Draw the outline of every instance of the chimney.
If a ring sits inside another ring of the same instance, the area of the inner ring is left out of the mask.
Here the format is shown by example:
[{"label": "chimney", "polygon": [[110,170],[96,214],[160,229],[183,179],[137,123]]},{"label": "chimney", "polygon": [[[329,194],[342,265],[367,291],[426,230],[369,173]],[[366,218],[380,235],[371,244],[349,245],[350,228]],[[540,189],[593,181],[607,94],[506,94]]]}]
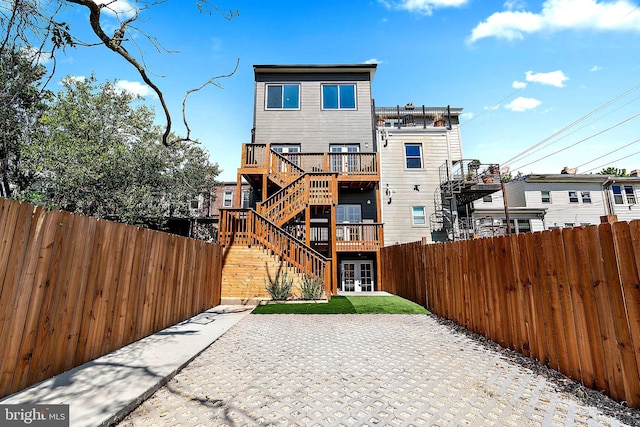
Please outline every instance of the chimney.
[{"label": "chimney", "polygon": [[629,176],[632,177],[638,177],[638,173],[639,171],[638,169],[634,169],[629,172]]}]

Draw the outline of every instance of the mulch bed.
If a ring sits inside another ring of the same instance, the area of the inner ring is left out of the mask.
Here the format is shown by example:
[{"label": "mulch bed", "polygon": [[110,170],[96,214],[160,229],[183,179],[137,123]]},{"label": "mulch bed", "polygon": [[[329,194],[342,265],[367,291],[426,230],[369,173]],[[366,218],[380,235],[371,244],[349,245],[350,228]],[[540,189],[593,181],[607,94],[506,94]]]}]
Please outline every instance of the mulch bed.
[{"label": "mulch bed", "polygon": [[629,408],[624,404],[615,401],[603,393],[586,387],[580,383],[569,378],[563,374],[548,367],[536,360],[509,349],[503,347],[491,340],[469,330],[449,320],[433,315],[438,322],[459,333],[466,335],[486,348],[500,353],[504,358],[542,376],[555,386],[556,390],[571,394],[584,405],[595,407],[603,413],[631,426],[640,426],[640,409]]}]

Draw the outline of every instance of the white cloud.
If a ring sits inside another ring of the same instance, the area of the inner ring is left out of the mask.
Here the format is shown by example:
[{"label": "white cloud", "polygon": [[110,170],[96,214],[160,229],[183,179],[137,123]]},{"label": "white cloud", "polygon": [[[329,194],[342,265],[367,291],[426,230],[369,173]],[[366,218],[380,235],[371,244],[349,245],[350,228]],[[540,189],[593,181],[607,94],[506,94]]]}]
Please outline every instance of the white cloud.
[{"label": "white cloud", "polygon": [[108,4],[103,10],[108,13],[125,18],[125,19],[134,16],[136,13],[136,7],[126,0],[95,0],[93,1],[99,5],[103,5]]},{"label": "white cloud", "polygon": [[527,83],[518,81],[514,81],[512,84],[512,87],[516,89],[522,89],[527,87]]},{"label": "white cloud", "polygon": [[388,8],[406,10],[410,12],[414,12],[426,15],[431,15],[434,9],[449,7],[459,7],[467,4],[470,0],[379,0],[379,2]]},{"label": "white cloud", "polygon": [[86,77],[84,76],[76,76],[68,75],[63,78],[62,81],[67,80],[79,82],[82,82],[86,80]]},{"label": "white cloud", "polygon": [[542,102],[534,98],[519,97],[515,99],[510,103],[505,105],[506,109],[516,112],[523,112],[527,110],[533,109],[540,105]]},{"label": "white cloud", "polygon": [[365,61],[364,60],[364,64],[382,64],[383,62],[383,61],[376,58],[372,58]]},{"label": "white cloud", "polygon": [[466,120],[470,120],[474,118],[475,116],[475,114],[471,112],[469,113],[464,113],[460,114],[459,118]]},{"label": "white cloud", "polygon": [[597,65],[593,66],[590,70],[592,72],[596,72],[602,70],[602,67],[601,67]]},{"label": "white cloud", "polygon": [[506,0],[503,6],[507,10],[520,10],[525,8],[527,3],[523,0]]},{"label": "white cloud", "polygon": [[538,13],[521,10],[515,12],[512,8],[518,3],[510,0],[505,3],[505,11],[495,13],[479,24],[473,29],[468,41],[474,42],[482,38],[491,37],[501,38],[509,40],[521,39],[526,35],[544,30],[551,31],[574,29],[592,29],[606,31],[633,31],[640,32],[640,13],[631,14],[638,7],[627,0],[615,0],[611,1],[597,0],[545,0],[542,5],[542,10]]},{"label": "white cloud", "polygon": [[52,61],[51,52],[43,52],[33,47],[24,47],[21,52],[24,57],[31,61],[34,61],[39,64],[43,65],[48,63]]},{"label": "white cloud", "polygon": [[500,105],[501,104],[497,104],[492,106],[487,106],[483,107],[485,111],[488,111],[495,110],[499,109]]},{"label": "white cloud", "polygon": [[526,80],[530,82],[534,82],[539,83],[544,85],[548,85],[558,87],[564,87],[564,82],[569,79],[561,70],[551,72],[543,73],[534,73],[530,71],[526,71]]},{"label": "white cloud", "polygon": [[139,96],[143,97],[154,93],[150,87],[145,84],[139,82],[135,82],[124,80],[120,80],[116,82],[115,86],[120,89]]}]

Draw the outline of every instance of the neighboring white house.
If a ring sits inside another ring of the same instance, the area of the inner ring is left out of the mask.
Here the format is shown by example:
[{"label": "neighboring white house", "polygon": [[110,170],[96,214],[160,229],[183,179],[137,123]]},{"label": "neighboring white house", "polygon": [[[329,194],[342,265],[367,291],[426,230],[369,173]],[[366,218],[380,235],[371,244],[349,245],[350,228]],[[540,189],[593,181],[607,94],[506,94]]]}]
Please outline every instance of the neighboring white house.
[{"label": "neighboring white house", "polygon": [[459,116],[461,108],[415,106],[408,104],[404,106],[375,107],[377,147],[380,153],[381,172],[380,178],[382,218],[384,225],[385,245],[417,241],[425,237],[428,242],[447,240],[441,224],[436,225],[436,217],[442,214],[440,187],[440,170],[442,166],[462,157],[462,146],[459,128]]},{"label": "neighboring white house", "polygon": [[[609,175],[581,174],[531,174],[506,183],[505,186],[512,232],[542,231],[557,228],[563,228],[601,223],[601,217],[607,215],[616,215],[619,221],[627,221],[640,218],[640,208],[637,204],[640,181],[639,176],[623,177],[616,177]],[[472,214],[477,234],[481,236],[505,234],[506,228],[506,215],[502,191],[473,202]]]}]

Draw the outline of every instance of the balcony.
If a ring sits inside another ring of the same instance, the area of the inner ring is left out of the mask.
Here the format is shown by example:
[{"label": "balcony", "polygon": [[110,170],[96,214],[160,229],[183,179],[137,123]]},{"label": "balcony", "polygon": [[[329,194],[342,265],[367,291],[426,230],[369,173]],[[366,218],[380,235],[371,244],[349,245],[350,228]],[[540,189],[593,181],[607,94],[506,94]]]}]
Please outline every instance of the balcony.
[{"label": "balcony", "polygon": [[450,130],[452,127],[452,112],[450,107],[439,107],[413,106],[411,103],[404,106],[386,107],[375,107],[376,125],[379,129],[384,128],[420,128],[425,129],[429,128],[436,129],[445,129]]},{"label": "balcony", "polygon": [[[290,171],[292,165],[307,173],[336,173],[339,181],[379,181],[379,161],[377,153],[350,152],[346,153],[284,153],[276,155],[270,149],[270,144],[243,144],[241,167],[241,174],[294,174],[296,171]],[[281,161],[285,157],[289,162]]]},{"label": "balcony", "polygon": [[465,159],[456,161],[450,165],[448,161],[439,168],[440,184],[442,190],[446,198],[455,197],[459,206],[464,205],[481,198],[487,195],[501,190],[501,179],[500,168],[498,164],[492,163],[484,164],[475,159]]},{"label": "balcony", "polygon": [[[383,237],[383,225],[379,223],[352,223],[350,224],[337,224],[335,233],[336,249],[339,252],[358,252],[377,251],[384,246]],[[330,231],[328,224],[316,224],[311,225],[309,229],[310,234],[309,239],[311,247],[321,253],[330,253],[330,243],[329,239]],[[299,239],[305,241],[305,224],[297,224],[285,227],[288,233],[294,235]]]},{"label": "balcony", "polygon": [[349,251],[353,252],[370,251],[378,251],[383,245],[383,225],[378,223],[362,223],[358,224],[340,224],[336,225],[336,247],[337,251]]}]

